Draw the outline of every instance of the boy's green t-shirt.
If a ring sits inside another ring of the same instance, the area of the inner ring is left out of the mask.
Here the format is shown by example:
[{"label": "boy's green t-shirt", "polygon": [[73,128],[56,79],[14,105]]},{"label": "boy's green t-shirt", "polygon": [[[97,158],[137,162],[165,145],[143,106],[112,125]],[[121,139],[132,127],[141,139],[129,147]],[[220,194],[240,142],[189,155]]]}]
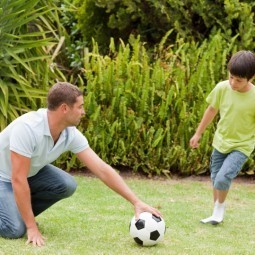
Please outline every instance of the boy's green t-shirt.
[{"label": "boy's green t-shirt", "polygon": [[242,93],[237,91],[232,90],[228,80],[218,83],[216,86],[211,92],[206,99],[209,104],[216,109],[219,109],[220,119],[217,125],[217,129],[214,136],[213,143],[213,147],[222,153],[228,153],[233,150],[237,150],[242,152],[249,157],[254,148],[255,144],[255,86],[250,90],[246,92]]}]

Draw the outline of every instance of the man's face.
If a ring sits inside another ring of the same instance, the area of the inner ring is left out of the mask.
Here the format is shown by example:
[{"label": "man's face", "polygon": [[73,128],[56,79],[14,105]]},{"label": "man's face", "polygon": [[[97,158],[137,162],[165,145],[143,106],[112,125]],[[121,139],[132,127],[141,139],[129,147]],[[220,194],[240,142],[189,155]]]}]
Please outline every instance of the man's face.
[{"label": "man's face", "polygon": [[67,105],[68,109],[68,114],[66,116],[66,120],[68,124],[68,126],[77,126],[80,122],[81,118],[85,115],[84,106],[83,96],[78,96],[76,102],[72,107],[68,106]]},{"label": "man's face", "polygon": [[249,80],[246,79],[248,78],[244,78],[236,76],[235,76],[229,73],[229,82],[232,89],[239,92],[245,92],[249,90],[250,84]]}]

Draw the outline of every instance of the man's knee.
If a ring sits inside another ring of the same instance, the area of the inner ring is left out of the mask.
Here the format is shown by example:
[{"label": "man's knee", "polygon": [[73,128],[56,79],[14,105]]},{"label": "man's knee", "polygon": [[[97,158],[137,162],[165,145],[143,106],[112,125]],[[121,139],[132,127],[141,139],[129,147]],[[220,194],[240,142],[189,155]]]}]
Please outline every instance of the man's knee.
[{"label": "man's knee", "polygon": [[73,194],[75,191],[77,187],[77,184],[74,178],[72,178],[74,177],[70,178],[64,182],[63,187],[64,188],[63,192],[64,190],[63,194],[65,197],[69,197],[69,196],[73,195]]},{"label": "man's knee", "polygon": [[13,224],[8,225],[6,224],[1,227],[0,232],[0,236],[4,238],[16,239],[22,237],[26,232],[26,228],[24,223],[22,222],[19,223]]}]

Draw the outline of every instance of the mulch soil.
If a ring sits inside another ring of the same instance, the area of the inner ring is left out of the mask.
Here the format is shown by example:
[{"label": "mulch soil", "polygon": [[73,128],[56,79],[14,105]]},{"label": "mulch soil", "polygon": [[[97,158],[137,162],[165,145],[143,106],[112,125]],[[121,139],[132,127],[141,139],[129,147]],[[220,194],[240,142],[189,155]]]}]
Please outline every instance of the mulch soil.
[{"label": "mulch soil", "polygon": [[[188,181],[210,182],[210,176],[208,175],[199,175],[185,176],[171,175],[171,177],[170,178],[164,175],[158,176],[160,175],[154,175],[148,176],[148,175],[144,173],[136,172],[132,171],[132,169],[124,167],[116,167],[115,169],[119,172],[120,176],[124,179],[131,179],[129,178],[138,179],[144,179],[159,180],[163,181],[172,180],[179,181],[183,180]],[[255,176],[251,175],[243,175],[239,176],[233,180],[237,183],[240,183],[255,184]],[[95,177],[96,176],[92,173],[86,168],[83,168],[79,170],[71,170],[70,173],[74,175],[82,175],[91,177]]]}]

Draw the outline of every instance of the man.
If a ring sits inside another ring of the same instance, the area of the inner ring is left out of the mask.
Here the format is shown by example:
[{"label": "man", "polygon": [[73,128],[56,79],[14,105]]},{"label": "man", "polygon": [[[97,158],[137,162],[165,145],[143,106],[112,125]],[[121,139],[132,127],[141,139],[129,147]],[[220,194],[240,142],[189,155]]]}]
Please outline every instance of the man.
[{"label": "man", "polygon": [[66,82],[58,82],[50,90],[48,94],[47,101],[48,105],[47,109],[39,109],[38,111],[25,114],[15,120],[0,133],[0,236],[8,238],[18,238],[22,236],[27,232],[27,243],[31,243],[35,246],[40,246],[44,245],[44,238],[41,234],[35,221],[35,217],[61,199],[71,196],[74,192],[76,188],[76,183],[73,177],[64,171],[50,164],[60,156],[63,152],[68,151],[75,153],[80,161],[86,166],[109,187],[133,204],[136,217],[143,211],[148,211],[160,217],[160,212],[156,209],[142,202],[129,188],[118,174],[107,164],[101,159],[97,155],[89,146],[87,140],[76,127],[84,114],[84,105],[82,92],[75,86]]}]

